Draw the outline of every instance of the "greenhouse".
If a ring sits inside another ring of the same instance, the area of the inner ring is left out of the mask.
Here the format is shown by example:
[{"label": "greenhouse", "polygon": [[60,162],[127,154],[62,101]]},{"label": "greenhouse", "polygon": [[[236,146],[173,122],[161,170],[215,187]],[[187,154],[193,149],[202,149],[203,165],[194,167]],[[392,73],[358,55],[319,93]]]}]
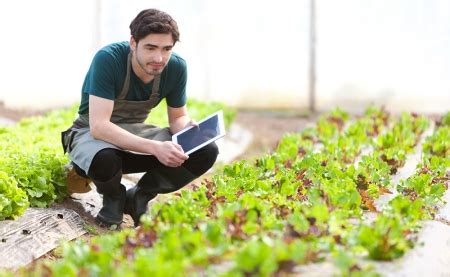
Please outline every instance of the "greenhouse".
[{"label": "greenhouse", "polygon": [[[67,5],[54,0],[34,1],[22,0],[0,6],[5,34],[18,43],[5,46],[0,67],[5,78],[0,87],[0,276],[447,276],[450,272],[450,57],[447,51],[450,39],[450,4],[444,1],[391,1],[345,0],[213,2],[198,0],[187,3],[180,1],[81,1]],[[14,31],[5,28],[20,16]],[[38,46],[30,54],[30,40]],[[45,17],[34,11],[44,8]],[[29,32],[32,25],[41,32]]]}]

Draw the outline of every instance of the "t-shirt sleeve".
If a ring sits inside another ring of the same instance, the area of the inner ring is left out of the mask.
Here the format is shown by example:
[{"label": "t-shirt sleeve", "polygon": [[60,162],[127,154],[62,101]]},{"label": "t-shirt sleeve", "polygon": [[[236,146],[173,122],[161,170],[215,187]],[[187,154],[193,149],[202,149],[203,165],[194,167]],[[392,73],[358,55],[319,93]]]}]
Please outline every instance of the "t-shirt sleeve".
[{"label": "t-shirt sleeve", "polygon": [[177,63],[176,64],[176,78],[173,86],[166,98],[167,105],[174,108],[183,107],[186,103],[186,95],[187,73],[187,66],[185,60],[176,56]]},{"label": "t-shirt sleeve", "polygon": [[86,76],[82,91],[85,93],[112,100],[116,99],[115,98],[115,94],[116,74],[117,70],[113,70],[118,66],[114,61],[113,57],[106,52],[100,50],[94,57],[88,72]]}]

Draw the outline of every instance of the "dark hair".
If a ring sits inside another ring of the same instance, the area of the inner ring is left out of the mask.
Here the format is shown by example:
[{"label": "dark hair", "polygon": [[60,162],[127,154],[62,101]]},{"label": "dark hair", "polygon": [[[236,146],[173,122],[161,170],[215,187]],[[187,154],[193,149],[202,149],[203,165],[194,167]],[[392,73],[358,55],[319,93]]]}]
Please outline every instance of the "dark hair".
[{"label": "dark hair", "polygon": [[162,11],[155,9],[148,9],[141,11],[131,23],[130,28],[131,34],[136,42],[150,34],[154,33],[159,34],[171,34],[174,42],[174,45],[179,39],[179,32],[178,27],[176,21],[172,19],[170,15]]}]

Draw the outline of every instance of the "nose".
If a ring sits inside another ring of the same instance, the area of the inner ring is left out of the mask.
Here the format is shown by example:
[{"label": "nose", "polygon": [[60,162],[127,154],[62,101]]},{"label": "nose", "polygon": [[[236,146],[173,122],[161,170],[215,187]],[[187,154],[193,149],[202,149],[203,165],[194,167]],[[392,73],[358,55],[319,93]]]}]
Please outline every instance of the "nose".
[{"label": "nose", "polygon": [[163,57],[161,52],[158,51],[155,53],[154,60],[156,63],[161,63],[163,59]]}]

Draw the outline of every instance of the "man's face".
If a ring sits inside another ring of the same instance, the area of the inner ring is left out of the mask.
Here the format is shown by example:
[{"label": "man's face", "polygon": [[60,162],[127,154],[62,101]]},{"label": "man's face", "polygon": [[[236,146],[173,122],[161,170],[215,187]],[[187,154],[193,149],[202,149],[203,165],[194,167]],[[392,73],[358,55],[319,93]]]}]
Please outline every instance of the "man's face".
[{"label": "man's face", "polygon": [[132,51],[134,51],[134,58],[142,71],[148,75],[153,75],[160,74],[169,61],[174,43],[173,39],[171,34],[152,34],[148,35],[137,43],[132,37],[130,43]]}]

